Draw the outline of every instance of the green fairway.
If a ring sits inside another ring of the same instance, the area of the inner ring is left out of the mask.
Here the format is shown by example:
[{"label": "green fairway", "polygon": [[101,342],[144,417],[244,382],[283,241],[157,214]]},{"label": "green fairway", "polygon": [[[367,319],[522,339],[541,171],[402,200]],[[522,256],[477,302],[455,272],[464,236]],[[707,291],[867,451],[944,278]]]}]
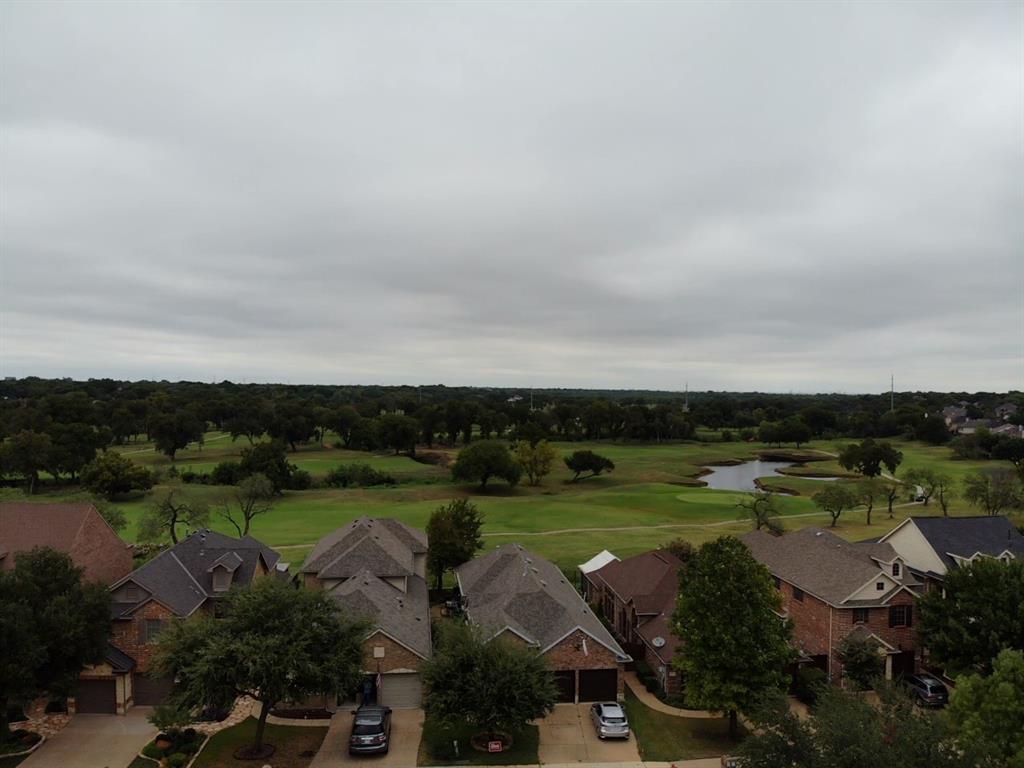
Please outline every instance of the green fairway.
[{"label": "green fairway", "polygon": [[[742,492],[704,489],[696,477],[705,463],[757,457],[761,444],[695,443],[644,445],[597,443],[556,443],[560,455],[587,448],[613,459],[617,467],[611,473],[571,483],[571,474],[560,462],[542,485],[511,488],[499,482],[482,492],[477,487],[451,484],[447,469],[400,456],[306,446],[288,456],[290,461],[318,476],[340,463],[361,462],[393,474],[401,481],[395,488],[286,490],[269,514],[255,519],[252,534],[279,549],[287,562],[299,563],[320,537],[360,516],[394,517],[422,529],[435,507],[454,497],[471,497],[484,514],[486,548],[516,540],[565,568],[572,568],[604,548],[624,557],[662,544],[677,536],[698,543],[726,533],[740,534],[750,528],[735,505]],[[766,482],[801,494],[776,499],[787,528],[829,524],[829,517],[817,510],[810,498],[825,482],[797,476],[765,478]],[[836,531],[851,540],[882,535],[908,514],[941,514],[934,502],[927,509],[919,505],[899,506],[891,521],[883,504],[875,508],[872,526],[866,526],[864,509],[843,513]],[[949,448],[899,442],[905,458],[897,477],[911,467],[928,467],[960,478],[974,470],[999,463],[953,460]],[[221,433],[209,433],[203,447],[180,452],[175,466],[206,472],[218,462],[237,458],[248,441],[235,441]],[[129,527],[121,535],[134,542],[139,518],[159,487],[147,495],[116,504],[126,513]],[[142,443],[120,449],[136,461],[166,468],[170,462]],[[182,494],[215,505],[228,489],[215,486],[183,485]],[[794,469],[796,473],[845,473],[833,459]],[[848,441],[821,441],[805,448],[833,455]],[[951,508],[952,514],[979,514],[977,510],[956,499]],[[229,523],[214,514],[210,527],[233,535],[234,531]],[[40,500],[60,498],[61,492],[49,490]],[[454,455],[458,449],[433,449]]]}]

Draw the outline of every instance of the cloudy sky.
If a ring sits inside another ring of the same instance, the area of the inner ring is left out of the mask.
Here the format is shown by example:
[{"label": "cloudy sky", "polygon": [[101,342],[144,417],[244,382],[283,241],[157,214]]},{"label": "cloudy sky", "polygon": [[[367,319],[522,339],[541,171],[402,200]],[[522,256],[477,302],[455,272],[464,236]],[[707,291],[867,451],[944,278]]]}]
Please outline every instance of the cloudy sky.
[{"label": "cloudy sky", "polygon": [[1024,389],[1024,3],[895,3],[181,4],[4,3],[0,8],[0,366],[4,375],[349,383],[355,382],[717,389],[860,392],[887,390],[891,370],[900,389]]}]

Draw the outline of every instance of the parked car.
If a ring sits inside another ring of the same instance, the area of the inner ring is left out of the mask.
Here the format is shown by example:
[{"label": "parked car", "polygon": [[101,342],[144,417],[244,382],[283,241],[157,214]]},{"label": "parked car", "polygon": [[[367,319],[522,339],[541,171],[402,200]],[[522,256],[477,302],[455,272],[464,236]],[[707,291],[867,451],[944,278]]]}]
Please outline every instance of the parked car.
[{"label": "parked car", "polygon": [[353,727],[349,741],[349,754],[385,754],[389,751],[391,724],[391,711],[389,707],[373,705],[365,705],[359,707],[354,713]]},{"label": "parked car", "polygon": [[614,702],[593,703],[590,711],[599,739],[614,738],[623,738],[628,739],[630,731],[626,714],[620,705]]},{"label": "parked car", "polygon": [[723,755],[720,759],[721,768],[742,768],[745,761],[742,758],[734,756]]},{"label": "parked car", "polygon": [[948,690],[942,682],[930,675],[911,675],[903,678],[904,683],[915,700],[922,706],[931,706],[942,707],[948,703]]}]

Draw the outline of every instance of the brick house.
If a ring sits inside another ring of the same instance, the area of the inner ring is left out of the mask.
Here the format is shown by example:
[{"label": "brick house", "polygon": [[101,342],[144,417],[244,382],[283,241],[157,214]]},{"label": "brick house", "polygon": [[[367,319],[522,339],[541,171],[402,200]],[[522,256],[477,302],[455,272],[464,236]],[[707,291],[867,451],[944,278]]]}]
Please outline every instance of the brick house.
[{"label": "brick house", "polygon": [[664,691],[672,695],[680,694],[681,678],[671,663],[680,642],[670,631],[669,622],[675,607],[679,583],[679,571],[683,564],[676,556],[666,550],[653,550],[623,560],[613,559],[600,568],[582,573],[583,592],[591,606],[602,614],[632,655],[640,655],[655,675]]},{"label": "brick house", "polygon": [[69,555],[76,566],[84,568],[84,578],[108,585],[117,581],[130,572],[133,566],[132,547],[121,539],[92,504],[69,503],[43,504],[16,502],[0,503],[0,569],[13,570],[18,554],[39,547],[48,547]]},{"label": "brick house", "polygon": [[924,582],[926,589],[940,587],[947,573],[984,557],[1000,559],[1007,563],[1010,559],[1024,558],[1024,537],[1005,516],[974,516],[970,517],[909,517],[878,541],[889,546],[903,559],[914,575]]},{"label": "brick house", "polygon": [[157,705],[165,699],[173,684],[171,680],[153,677],[149,674],[154,642],[170,621],[200,613],[216,615],[219,602],[233,586],[247,586],[256,579],[269,575],[288,578],[287,565],[280,562],[278,553],[248,535],[239,539],[207,530],[196,532],[111,585],[112,648],[105,663],[88,668],[81,673],[75,697],[68,703],[72,711],[123,714],[132,705]]},{"label": "brick house", "polygon": [[299,570],[299,578],[307,588],[322,589],[338,602],[346,614],[370,620],[372,627],[364,642],[365,677],[360,691],[334,696],[321,697],[327,709],[354,705],[361,701],[375,701],[393,708],[416,708],[423,701],[419,665],[431,655],[430,611],[426,575],[427,538],[424,532],[392,519],[361,518],[321,538]]},{"label": "brick house", "polygon": [[798,650],[826,672],[829,680],[838,683],[842,680],[842,664],[838,652],[843,640],[849,636],[873,639],[878,645],[880,654],[885,654],[885,678],[916,672],[921,656],[913,624],[916,593],[922,585],[896,550],[888,544],[871,542],[850,543],[817,526],[776,537],[762,531],[753,531],[741,537],[756,559],[769,569],[782,596],[783,613],[794,622],[794,640]]},{"label": "brick house", "polygon": [[518,544],[507,544],[460,566],[455,572],[463,608],[469,620],[480,626],[490,638],[500,637],[535,648],[546,660],[559,688],[559,702],[606,701],[620,699],[624,694],[623,665],[632,660],[557,567]]}]

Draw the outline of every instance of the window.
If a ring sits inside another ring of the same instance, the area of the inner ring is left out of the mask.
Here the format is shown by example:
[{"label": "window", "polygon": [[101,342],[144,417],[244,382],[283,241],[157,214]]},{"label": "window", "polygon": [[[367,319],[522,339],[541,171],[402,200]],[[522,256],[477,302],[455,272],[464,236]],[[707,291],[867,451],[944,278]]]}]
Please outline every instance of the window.
[{"label": "window", "polygon": [[160,619],[146,619],[139,627],[139,639],[141,643],[145,643],[154,642],[159,636],[165,628],[165,622]]},{"label": "window", "polygon": [[901,573],[901,568],[899,562],[894,562],[892,566],[892,576],[899,578]]},{"label": "window", "polygon": [[856,624],[863,624],[868,622],[869,614],[869,609],[865,608],[855,608],[853,611],[853,622]]},{"label": "window", "polygon": [[794,586],[792,592],[793,590],[793,599],[799,602],[803,602],[804,598],[804,594],[805,594],[803,590],[799,588]]},{"label": "window", "polygon": [[230,588],[233,574],[224,568],[215,568],[213,575],[213,588],[215,592],[219,592],[226,591]]},{"label": "window", "polygon": [[876,591],[884,591],[885,587],[885,583],[880,581],[876,583]]},{"label": "window", "polygon": [[127,602],[133,603],[139,601],[139,591],[138,586],[133,583],[131,583],[127,585],[126,584],[125,595]]},{"label": "window", "polygon": [[905,606],[891,606],[889,609],[889,627],[908,627],[912,626],[912,606],[907,605]]}]

